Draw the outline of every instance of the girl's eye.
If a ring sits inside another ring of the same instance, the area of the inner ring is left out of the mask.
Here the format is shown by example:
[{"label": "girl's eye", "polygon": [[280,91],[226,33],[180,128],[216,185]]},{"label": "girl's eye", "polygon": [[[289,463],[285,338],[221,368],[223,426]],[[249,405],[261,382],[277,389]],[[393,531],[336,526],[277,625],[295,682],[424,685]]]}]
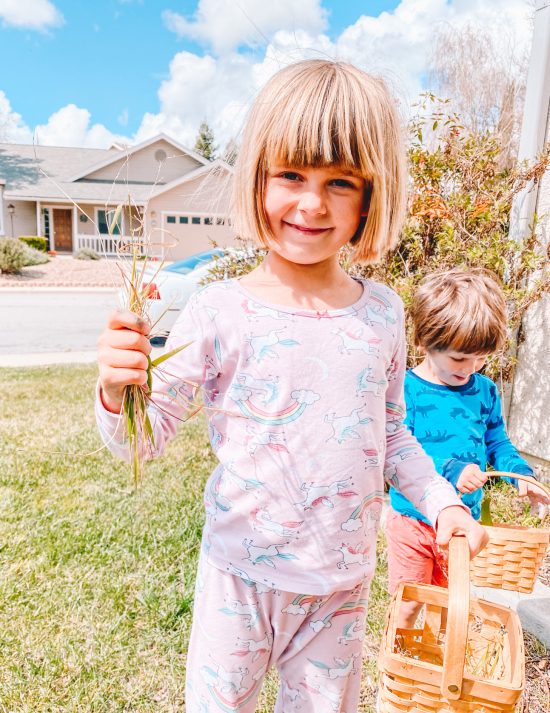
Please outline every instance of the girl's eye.
[{"label": "girl's eye", "polygon": [[280,174],[281,177],[287,180],[293,181],[297,181],[300,177],[298,173],[291,171],[285,171]]},{"label": "girl's eye", "polygon": [[460,363],[464,361],[464,358],[460,358],[452,357],[450,358],[455,362]]},{"label": "girl's eye", "polygon": [[353,183],[345,179],[334,179],[331,183],[337,187],[346,188],[354,188],[355,186]]}]

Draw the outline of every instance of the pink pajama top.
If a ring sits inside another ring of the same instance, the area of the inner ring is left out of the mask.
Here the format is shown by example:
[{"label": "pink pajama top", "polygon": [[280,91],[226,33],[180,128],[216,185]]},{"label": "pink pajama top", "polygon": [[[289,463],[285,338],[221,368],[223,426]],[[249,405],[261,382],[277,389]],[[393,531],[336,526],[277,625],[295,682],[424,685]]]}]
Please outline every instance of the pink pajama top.
[{"label": "pink pajama top", "polygon": [[[206,408],[210,441],[220,463],[208,479],[204,499],[206,518],[202,542],[203,554],[213,566],[268,587],[316,595],[353,588],[359,581],[371,579],[375,564],[375,547],[385,478],[434,523],[443,507],[461,504],[452,485],[436,473],[433,464],[404,425],[403,385],[405,365],[404,313],[401,301],[391,289],[366,279],[363,294],[355,304],[340,310],[311,311],[266,303],[249,292],[236,279],[211,284],[193,296],[172,330],[167,349],[191,342],[189,346],[165,363],[171,377],[156,378],[150,412],[154,430],[155,454],[160,454],[182,418],[195,385],[199,385]],[[101,435],[113,453],[128,460],[128,449],[119,416],[106,412],[98,398],[96,410]]]}]

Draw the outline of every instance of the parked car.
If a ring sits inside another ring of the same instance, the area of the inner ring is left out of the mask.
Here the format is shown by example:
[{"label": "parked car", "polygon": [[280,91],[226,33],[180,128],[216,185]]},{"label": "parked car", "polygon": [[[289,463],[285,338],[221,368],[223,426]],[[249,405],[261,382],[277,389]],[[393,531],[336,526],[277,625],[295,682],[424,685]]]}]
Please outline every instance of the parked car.
[{"label": "parked car", "polygon": [[[153,346],[163,346],[172,327],[189,298],[198,288],[201,282],[206,276],[215,258],[223,255],[224,251],[220,249],[214,249],[193,255],[183,260],[172,263],[159,270],[158,265],[151,263],[145,269],[143,275],[143,287],[148,286],[149,296],[148,313],[153,326],[151,342]],[[119,292],[119,303],[124,304],[124,290]]]}]

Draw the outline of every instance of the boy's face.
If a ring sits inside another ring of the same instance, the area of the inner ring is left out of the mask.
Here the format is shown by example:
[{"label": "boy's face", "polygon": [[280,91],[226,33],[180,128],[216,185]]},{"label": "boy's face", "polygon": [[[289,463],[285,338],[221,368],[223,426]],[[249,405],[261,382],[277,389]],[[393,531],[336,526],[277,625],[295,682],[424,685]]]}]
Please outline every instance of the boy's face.
[{"label": "boy's face", "polygon": [[425,362],[431,376],[434,376],[434,383],[450,386],[460,386],[466,384],[474,373],[481,369],[485,363],[488,355],[486,354],[468,354],[450,350],[439,351],[435,350],[427,350]]},{"label": "boy's face", "polygon": [[366,185],[363,178],[348,170],[337,166],[315,168],[311,167],[298,168],[281,165],[271,165],[268,172],[265,196],[265,209],[275,241],[269,248],[289,261],[300,264],[313,264],[322,262],[337,255],[340,248],[352,238],[358,229],[361,218]]}]

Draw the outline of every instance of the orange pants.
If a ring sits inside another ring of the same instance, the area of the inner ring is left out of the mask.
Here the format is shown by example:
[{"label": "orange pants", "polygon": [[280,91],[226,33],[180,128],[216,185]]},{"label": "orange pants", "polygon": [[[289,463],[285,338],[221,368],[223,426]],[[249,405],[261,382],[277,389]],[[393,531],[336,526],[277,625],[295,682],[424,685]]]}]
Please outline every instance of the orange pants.
[{"label": "orange pants", "polygon": [[421,521],[400,514],[390,509],[387,516],[385,530],[387,542],[388,562],[388,588],[392,595],[400,582],[412,582],[426,584],[431,584],[443,587],[448,587],[448,564],[447,553],[439,548],[436,542],[436,534],[434,529],[429,525]]}]

